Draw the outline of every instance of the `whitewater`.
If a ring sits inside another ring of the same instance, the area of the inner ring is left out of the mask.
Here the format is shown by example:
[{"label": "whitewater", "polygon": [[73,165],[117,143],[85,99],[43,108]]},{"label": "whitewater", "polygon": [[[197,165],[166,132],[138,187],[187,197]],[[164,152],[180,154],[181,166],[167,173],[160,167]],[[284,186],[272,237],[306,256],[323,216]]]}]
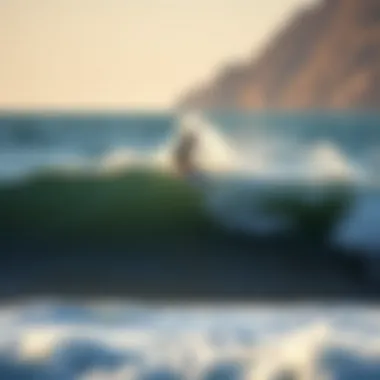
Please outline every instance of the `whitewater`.
[{"label": "whitewater", "polygon": [[286,379],[311,380],[347,380],[356,379],[371,380],[380,378],[380,321],[378,309],[359,305],[320,306],[312,305],[277,306],[211,305],[176,305],[164,304],[158,305],[116,301],[83,302],[79,303],[48,300],[21,303],[2,308],[0,312],[0,370],[2,378],[9,380],[31,379],[48,380],[75,380],[79,379],[96,380],[156,379],[223,380],[263,380]]}]

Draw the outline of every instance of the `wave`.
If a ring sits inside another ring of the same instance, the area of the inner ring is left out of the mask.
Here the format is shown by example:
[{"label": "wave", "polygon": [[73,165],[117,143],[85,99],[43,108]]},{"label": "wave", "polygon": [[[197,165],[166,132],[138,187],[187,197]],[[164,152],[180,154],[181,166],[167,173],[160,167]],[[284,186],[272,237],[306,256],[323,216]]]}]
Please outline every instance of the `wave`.
[{"label": "wave", "polygon": [[[48,170],[43,171],[20,183],[11,183],[0,188],[1,227],[3,234],[40,235],[60,234],[78,237],[89,236],[124,239],[128,236],[194,234],[221,228],[224,233],[255,234],[297,233],[313,239],[317,238],[345,248],[376,252],[380,246],[380,240],[375,230],[380,214],[374,210],[380,209],[378,191],[361,190],[360,184],[367,184],[362,168],[354,164],[332,143],[322,140],[306,147],[294,141],[256,135],[254,139],[229,139],[218,129],[198,115],[189,115],[179,120],[178,126],[167,142],[151,150],[119,149],[92,159],[67,161]],[[184,134],[190,130],[198,134],[199,145],[196,152],[196,160],[200,170],[192,178],[182,179],[174,175],[171,160],[173,149]]]},{"label": "wave", "polygon": [[309,146],[300,145],[295,141],[283,139],[279,139],[274,136],[252,136],[248,139],[241,138],[235,139],[226,137],[219,129],[196,114],[191,114],[180,118],[173,133],[165,144],[147,154],[132,150],[120,150],[112,152],[101,160],[102,166],[110,169],[116,167],[123,168],[137,164],[143,164],[147,166],[157,166],[172,170],[172,155],[175,148],[184,134],[190,131],[196,134],[198,143],[194,155],[194,160],[200,171],[236,174],[246,176],[258,176],[266,178],[292,180],[310,180],[327,181],[336,180],[357,182],[366,180],[364,168],[352,162],[341,152],[339,148],[328,141],[318,141]]},{"label": "wave", "polygon": [[[276,178],[306,180],[310,179],[327,180],[348,180],[357,181],[364,178],[364,168],[354,163],[335,145],[327,141],[316,141],[309,145],[302,144],[290,137],[278,137],[269,134],[257,133],[233,137],[223,133],[219,126],[211,124],[200,115],[196,114],[190,114],[179,118],[175,132],[164,146],[159,150],[158,158],[166,155],[166,162],[170,161],[171,154],[184,134],[190,131],[196,134],[198,143],[195,153],[195,160],[200,170],[210,172],[236,173]],[[244,129],[250,131],[249,127]]]},{"label": "wave", "polygon": [[237,155],[229,145],[225,137],[220,134],[213,126],[201,118],[195,115],[189,115],[179,120],[174,132],[166,142],[157,148],[144,153],[134,149],[120,149],[107,154],[100,160],[100,164],[103,169],[124,169],[134,165],[163,168],[170,171],[174,169],[172,160],[173,152],[185,133],[191,131],[197,134],[198,142],[195,153],[195,162],[201,171],[211,172],[232,171],[237,169]]},{"label": "wave", "polygon": [[380,195],[376,192],[357,197],[346,217],[339,222],[335,229],[333,237],[334,243],[352,250],[357,254],[364,255],[369,259],[374,259],[371,262],[372,268],[377,270],[378,265],[376,263],[379,256],[380,248],[380,240],[377,227],[380,222]]},{"label": "wave", "polygon": [[[266,181],[244,182],[222,177],[204,176],[186,180],[163,171],[140,168],[110,175],[70,172],[68,176],[61,173],[46,173],[29,181],[0,188],[0,207],[3,215],[0,224],[2,234],[13,236],[61,237],[61,238],[119,240],[144,239],[154,236],[158,237],[193,236],[193,238],[232,233],[254,235],[290,233],[313,239],[328,239],[332,231],[348,214],[353,202],[351,190],[344,187],[320,187],[291,183],[279,187]],[[359,224],[356,228],[367,228]]]},{"label": "wave", "polygon": [[[337,308],[267,308],[204,308],[194,307],[181,310],[171,307],[140,311],[148,316],[146,324],[137,327],[128,323],[129,306],[100,304],[75,307],[78,313],[83,316],[83,310],[92,315],[85,325],[76,323],[74,318],[70,323],[62,323],[55,319],[42,316],[40,321],[32,323],[20,320],[19,315],[28,313],[32,306],[21,305],[16,308],[1,311],[1,328],[8,333],[1,335],[0,370],[5,380],[36,378],[42,380],[59,379],[63,380],[84,379],[192,379],[197,380],[220,379],[260,379],[264,380],[294,378],[301,380],[329,378],[333,380],[354,379],[370,380],[380,377],[379,356],[379,335],[380,331],[378,310],[357,306]],[[62,304],[59,308],[63,312],[67,307],[74,316],[75,308]],[[107,325],[107,320],[120,322],[116,325]],[[55,306],[46,304],[43,309],[49,308],[54,312]]]},{"label": "wave", "polygon": [[87,173],[86,175],[70,172],[68,176],[61,173],[45,173],[26,182],[0,188],[0,201],[2,212],[1,226],[3,234],[23,236],[52,237],[92,238],[117,239],[122,240],[136,238],[140,239],[145,236],[158,235],[174,235],[178,233],[195,233],[210,224],[203,208],[201,194],[189,186],[182,180],[158,171],[137,169],[108,176]]},{"label": "wave", "polygon": [[[24,175],[26,171],[37,171],[43,168],[54,168],[61,170],[71,168],[95,171],[106,173],[121,170],[135,166],[141,166],[164,169],[170,171],[174,170],[172,160],[173,152],[185,133],[191,131],[197,135],[197,144],[194,154],[194,161],[201,172],[233,174],[247,177],[251,176],[282,180],[325,181],[335,180],[357,182],[362,182],[370,180],[369,174],[364,170],[364,166],[350,160],[337,146],[328,141],[316,141],[307,145],[301,143],[291,137],[270,135],[257,132],[234,136],[230,136],[224,133],[218,125],[214,125],[197,114],[183,115],[178,119],[166,141],[157,146],[142,150],[134,146],[114,148],[96,155],[88,155],[78,152],[68,154],[66,158],[64,154],[60,155],[53,152],[46,152],[45,155],[32,152],[19,154],[10,161],[20,163],[21,167],[25,166],[25,170],[19,172]],[[78,158],[76,165],[72,159],[76,154]],[[243,130],[249,131],[253,129],[248,127]],[[369,158],[374,159],[374,154]]]}]

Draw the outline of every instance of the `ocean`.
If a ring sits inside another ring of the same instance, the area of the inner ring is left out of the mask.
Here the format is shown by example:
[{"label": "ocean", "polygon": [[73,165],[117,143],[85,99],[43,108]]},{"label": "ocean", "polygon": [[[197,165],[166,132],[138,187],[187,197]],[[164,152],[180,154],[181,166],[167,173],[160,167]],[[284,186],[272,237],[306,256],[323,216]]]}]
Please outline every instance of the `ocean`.
[{"label": "ocean", "polygon": [[49,300],[40,301],[32,304],[14,305],[2,309],[0,316],[0,371],[2,379],[9,380],[33,379],[44,380],[101,380],[152,379],[227,380],[254,379],[271,380],[275,379],[324,380],[378,379],[380,375],[379,356],[379,310],[371,307],[346,305],[341,306],[317,307],[309,305],[286,307],[223,305],[178,305],[164,304],[159,306],[150,304],[110,302],[65,303]]},{"label": "ocean", "polygon": [[[324,239],[356,249],[374,252],[380,248],[380,241],[375,227],[378,220],[378,199],[380,152],[380,117],[376,115],[353,113],[258,113],[254,114],[220,113],[201,115],[156,114],[147,112],[130,114],[8,114],[0,117],[0,204],[3,210],[3,233],[30,234],[38,228],[40,234],[49,234],[56,219],[56,230],[75,229],[75,222],[80,219],[83,230],[107,230],[107,224],[117,224],[124,233],[140,220],[142,226],[150,224],[146,220],[158,219],[166,213],[169,228],[170,211],[176,209],[182,220],[202,224],[200,214],[205,213],[222,229],[248,234],[265,234],[294,229],[311,221],[311,230],[328,226]],[[185,128],[194,128],[198,137],[196,156],[199,173],[182,184],[174,175],[171,163],[172,152]],[[324,220],[316,210],[327,210]],[[203,203],[195,213],[194,202]],[[130,223],[126,223],[127,214],[132,215]],[[128,209],[128,203],[135,205],[135,210]],[[173,224],[178,226],[178,220],[172,219]]]},{"label": "ocean", "polygon": [[[378,293],[380,241],[378,231],[380,215],[379,179],[378,173],[380,132],[378,115],[346,113],[270,113],[158,114],[145,112],[131,114],[3,114],[0,119],[0,244],[1,258],[0,295],[81,293],[143,295],[155,296],[284,297],[295,295],[372,297]],[[173,164],[173,152],[186,130],[195,133],[197,142],[194,154],[195,172],[184,177],[178,174]]]},{"label": "ocean", "polygon": [[[8,114],[0,117],[0,259],[0,294],[3,301],[0,311],[0,378],[7,380],[33,379],[44,380],[159,380],[277,380],[281,379],[318,380],[378,379],[380,375],[379,358],[379,310],[376,304],[365,304],[365,299],[378,300],[380,195],[378,169],[380,162],[380,116],[367,114],[311,113],[204,114],[188,115],[143,113],[137,114]],[[172,153],[183,132],[190,129],[196,133],[198,143],[195,156],[198,172],[184,178],[177,174],[172,165]],[[364,275],[359,276],[358,261],[343,261],[342,256],[363,258],[367,264]],[[269,302],[279,299],[287,303]]]},{"label": "ocean", "polygon": [[[336,112],[328,114],[296,113],[268,113],[248,114],[226,113],[198,116],[193,122],[198,124],[203,156],[204,164],[220,170],[223,164],[229,165],[230,173],[241,172],[248,174],[269,174],[288,177],[297,173],[305,178],[316,175],[327,176],[367,176],[367,180],[375,182],[378,178],[377,167],[379,156],[380,131],[378,127],[380,116],[374,115]],[[0,149],[1,159],[0,176],[2,180],[24,177],[44,168],[57,168],[64,166],[104,165],[110,167],[117,164],[126,165],[145,156],[154,155],[170,147],[182,123],[194,115],[156,114],[147,112],[134,114],[50,114],[1,115],[0,120]]]}]

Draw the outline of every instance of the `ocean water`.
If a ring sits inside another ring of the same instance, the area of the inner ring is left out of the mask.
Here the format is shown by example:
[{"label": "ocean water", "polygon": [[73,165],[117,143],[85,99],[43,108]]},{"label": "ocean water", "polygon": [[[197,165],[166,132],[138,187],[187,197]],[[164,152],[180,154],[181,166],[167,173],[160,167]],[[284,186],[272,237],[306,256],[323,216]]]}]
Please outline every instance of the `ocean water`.
[{"label": "ocean water", "polygon": [[[3,211],[3,231],[8,227],[16,233],[19,226],[25,232],[46,215],[45,222],[41,221],[42,231],[50,222],[52,215],[61,216],[67,209],[66,224],[75,229],[75,218],[85,214],[81,225],[89,225],[96,218],[99,222],[97,228],[102,230],[101,219],[129,229],[145,213],[137,208],[130,224],[124,224],[129,205],[123,198],[133,197],[129,204],[148,204],[150,212],[148,219],[160,219],[165,210],[175,208],[186,214],[195,208],[189,205],[194,199],[183,190],[161,191],[157,189],[171,188],[172,184],[156,178],[154,192],[149,193],[149,187],[154,186],[148,179],[152,172],[174,177],[171,154],[184,130],[193,129],[198,137],[196,160],[199,171],[185,180],[185,186],[200,194],[203,210],[224,229],[241,233],[269,234],[294,229],[298,217],[298,224],[319,219],[320,226],[329,225],[329,241],[333,244],[359,250],[367,255],[376,255],[380,247],[377,227],[380,217],[380,200],[378,196],[380,153],[380,115],[346,113],[315,113],[283,114],[279,113],[186,115],[145,113],[137,114],[72,115],[66,114],[1,115],[0,120],[0,200]],[[288,201],[288,207],[270,212],[262,207],[269,193],[277,199],[286,195],[305,202],[301,207]],[[130,170],[146,171],[145,180],[121,179]],[[300,209],[311,206],[316,217]],[[321,201],[332,194],[335,202],[325,203]],[[124,208],[124,216],[110,210]],[[341,204],[340,212],[335,212],[337,198]],[[322,219],[322,215],[333,214],[334,218]],[[315,212],[318,208],[327,210],[326,214]],[[143,200],[131,196],[146,194]],[[173,198],[171,207],[164,203]],[[164,206],[153,211],[159,202]],[[191,219],[190,215],[182,215],[182,219]],[[345,202],[347,190],[351,194]],[[194,225],[198,216],[193,215]],[[58,230],[63,222],[59,219]]]},{"label": "ocean water", "polygon": [[3,180],[26,176],[43,168],[56,168],[60,166],[102,165],[109,169],[113,166],[126,165],[150,158],[159,161],[173,145],[183,125],[188,124],[198,130],[200,147],[198,154],[203,170],[266,176],[272,176],[276,179],[315,178],[323,179],[340,178],[376,183],[378,179],[379,148],[380,132],[379,128],[380,116],[347,113],[323,114],[250,114],[182,115],[141,113],[143,114],[101,115],[4,115],[0,118],[0,151],[1,157],[0,176]]},{"label": "ocean water", "polygon": [[[245,286],[262,287],[263,277],[269,277],[265,284],[287,287],[276,275],[280,270],[270,263],[274,273],[260,272],[260,268],[250,268],[248,275],[260,277],[256,281],[244,283],[241,267],[233,268],[233,262],[219,252],[217,257],[224,265],[209,258],[214,272],[209,282],[204,281],[205,273],[193,268],[208,261],[195,254],[201,246],[190,242],[216,233],[257,236],[289,232],[302,227],[301,235],[327,231],[326,240],[350,253],[376,259],[380,248],[378,228],[380,220],[379,168],[380,115],[330,114],[181,115],[155,114],[91,115],[3,115],[0,119],[0,237],[16,241],[48,235],[57,238],[91,239],[152,241],[154,254],[141,257],[122,250],[125,260],[118,261],[102,252],[100,259],[93,251],[82,260],[53,250],[47,255],[33,256],[26,245],[26,255],[7,258],[16,264],[0,276],[2,289],[8,286],[14,296],[23,285],[33,290],[41,277],[46,288],[53,288],[64,278],[64,285],[94,281],[106,287],[108,281],[130,286],[146,278],[157,276],[157,268],[161,269],[158,284],[171,287],[187,281],[205,286],[215,285],[242,292]],[[380,308],[359,303],[330,305],[313,303],[281,305],[208,303],[202,304],[139,303],[123,299],[69,302],[61,299],[34,299],[0,307],[0,378],[6,380],[170,380],[174,379],[203,380],[371,380],[380,378]],[[179,177],[172,166],[171,155],[183,132],[190,129],[198,135],[196,158],[199,171],[186,178]],[[161,236],[186,240],[182,267],[167,263],[155,244]],[[308,286],[307,274],[294,281],[297,287]],[[343,279],[327,277],[317,277],[321,283],[337,283]],[[240,259],[249,267],[255,263],[243,255]],[[289,267],[296,266],[297,257],[289,257]],[[197,279],[185,277],[184,266]]]},{"label": "ocean water", "polygon": [[11,380],[29,379],[48,380],[68,380],[85,379],[92,380],[135,379],[248,380],[296,379],[301,380],[374,380],[380,377],[380,338],[379,312],[377,308],[360,305],[347,305],[318,307],[314,305],[284,307],[228,305],[161,305],[129,303],[117,301],[109,302],[66,303],[49,300],[3,307],[0,313],[0,373],[2,379]]}]

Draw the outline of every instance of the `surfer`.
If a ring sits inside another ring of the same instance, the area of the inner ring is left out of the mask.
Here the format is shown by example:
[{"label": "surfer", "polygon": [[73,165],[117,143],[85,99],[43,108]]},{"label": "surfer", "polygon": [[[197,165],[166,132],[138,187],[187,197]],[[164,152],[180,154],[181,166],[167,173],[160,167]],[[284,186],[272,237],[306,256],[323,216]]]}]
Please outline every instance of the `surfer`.
[{"label": "surfer", "polygon": [[177,147],[174,152],[173,158],[175,167],[180,174],[187,177],[197,172],[197,168],[195,162],[195,151],[198,141],[197,137],[194,131],[186,131],[181,137]]}]

